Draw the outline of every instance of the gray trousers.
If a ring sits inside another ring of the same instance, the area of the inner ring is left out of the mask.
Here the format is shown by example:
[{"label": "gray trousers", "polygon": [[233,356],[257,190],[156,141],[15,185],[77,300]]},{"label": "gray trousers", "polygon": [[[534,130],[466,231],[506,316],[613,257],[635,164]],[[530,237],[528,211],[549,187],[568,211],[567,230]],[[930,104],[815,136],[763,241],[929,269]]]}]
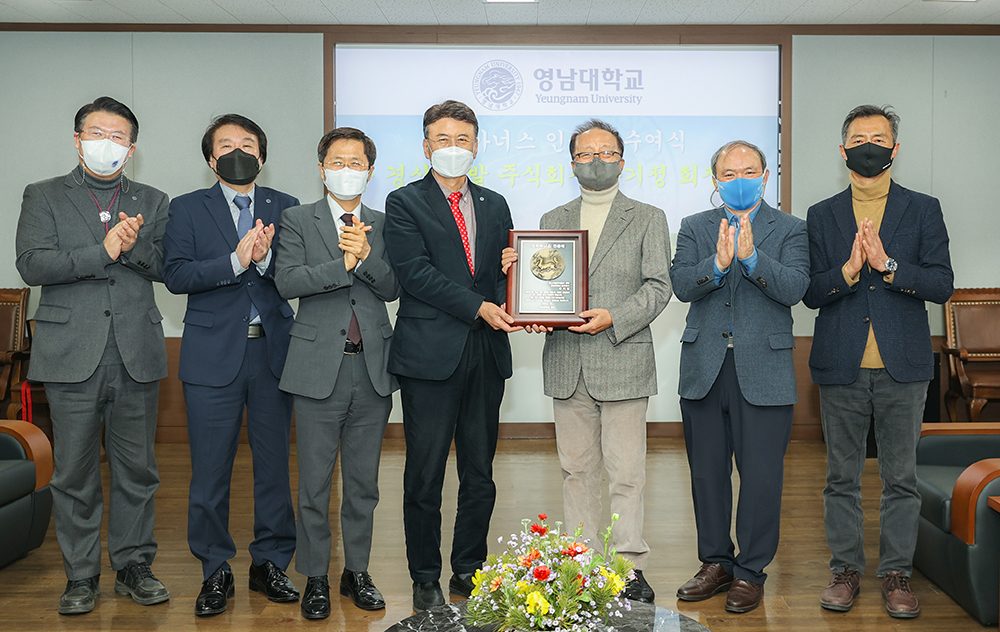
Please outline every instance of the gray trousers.
[{"label": "gray trousers", "polygon": [[619,553],[635,563],[636,569],[645,569],[650,549],[642,537],[644,517],[643,491],[645,482],[646,432],[646,416],[648,397],[606,402],[593,399],[588,392],[581,373],[576,391],[568,399],[553,399],[557,447],[564,480],[563,486],[565,531],[571,533],[579,524],[583,524],[583,537],[590,540],[590,546],[603,549],[603,541],[598,536],[602,506],[601,495],[602,463],[609,474],[610,512],[619,514],[620,520],[614,525],[612,543]]},{"label": "gray trousers", "polygon": [[328,575],[331,552],[331,533],[329,514],[333,473],[339,451],[341,455],[342,496],[340,522],[343,539],[345,568],[355,572],[368,571],[373,525],[373,513],[379,501],[378,474],[382,442],[392,403],[392,396],[382,397],[373,388],[362,354],[344,356],[331,397],[321,400],[298,396],[294,398],[299,479],[296,555],[296,570],[308,577]]},{"label": "gray trousers", "polygon": [[919,512],[921,502],[916,483],[916,447],[920,434],[928,381],[902,383],[894,380],[885,369],[862,369],[855,382],[848,385],[820,385],[820,396],[822,424],[826,440],[828,465],[827,484],[824,490],[825,525],[828,543],[832,553],[830,567],[833,572],[841,572],[846,568],[856,569],[863,574],[866,566],[863,537],[863,515],[861,503],[861,479],[866,457],[866,440],[873,413],[882,491],[880,509],[880,562],[876,573],[880,578],[891,571],[899,571],[909,578],[917,537]]},{"label": "gray trousers", "polygon": [[118,571],[131,562],[152,564],[157,548],[154,533],[154,494],[160,484],[154,450],[159,388],[159,382],[138,383],[129,376],[112,341],[101,363],[90,378],[81,383],[45,383],[54,437],[53,453],[54,471],[51,481],[55,530],[62,551],[67,579],[78,580],[100,575],[101,569],[101,547],[100,536],[104,505],[100,461],[101,423],[105,425],[105,441],[110,474],[110,496],[108,532],[108,550],[112,568]]}]

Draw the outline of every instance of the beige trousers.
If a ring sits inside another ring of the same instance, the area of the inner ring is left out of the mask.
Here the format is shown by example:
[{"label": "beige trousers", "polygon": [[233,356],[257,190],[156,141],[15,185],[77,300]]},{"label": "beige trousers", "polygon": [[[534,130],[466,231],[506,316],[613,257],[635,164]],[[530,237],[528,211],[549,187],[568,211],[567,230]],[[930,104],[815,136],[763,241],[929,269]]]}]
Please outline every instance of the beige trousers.
[{"label": "beige trousers", "polygon": [[593,399],[588,392],[581,373],[576,391],[568,399],[553,399],[557,447],[564,480],[563,484],[565,531],[571,533],[582,522],[583,537],[590,540],[589,546],[602,550],[604,529],[599,529],[602,506],[602,461],[609,475],[610,510],[621,517],[613,529],[612,545],[620,554],[634,562],[636,569],[644,570],[650,549],[642,537],[644,515],[643,494],[645,479],[646,432],[645,426],[648,397],[606,402]]}]

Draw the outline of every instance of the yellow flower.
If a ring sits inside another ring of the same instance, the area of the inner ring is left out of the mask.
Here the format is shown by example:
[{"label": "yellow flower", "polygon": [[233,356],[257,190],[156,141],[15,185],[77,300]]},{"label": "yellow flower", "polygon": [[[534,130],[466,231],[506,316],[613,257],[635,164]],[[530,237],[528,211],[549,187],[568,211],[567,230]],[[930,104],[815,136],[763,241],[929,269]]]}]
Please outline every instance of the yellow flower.
[{"label": "yellow flower", "polygon": [[599,571],[601,575],[607,579],[614,593],[620,593],[625,586],[624,580],[616,573],[602,566]]},{"label": "yellow flower", "polygon": [[516,584],[517,591],[519,594],[523,594],[527,592],[530,587],[530,584],[524,580],[519,580]]},{"label": "yellow flower", "polygon": [[534,591],[529,594],[526,600],[526,609],[528,613],[542,615],[547,614],[550,608],[550,604],[540,592]]},{"label": "yellow flower", "polygon": [[480,587],[481,583],[486,579],[486,575],[482,569],[478,569],[472,579],[472,581],[475,587],[471,594],[474,595],[478,595],[480,592]]}]

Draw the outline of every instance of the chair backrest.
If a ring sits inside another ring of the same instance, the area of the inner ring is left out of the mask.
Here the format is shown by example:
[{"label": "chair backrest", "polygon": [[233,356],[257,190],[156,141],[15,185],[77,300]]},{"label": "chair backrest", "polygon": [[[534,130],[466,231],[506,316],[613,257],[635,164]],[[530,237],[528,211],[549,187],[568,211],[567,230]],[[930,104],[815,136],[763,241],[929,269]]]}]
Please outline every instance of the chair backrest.
[{"label": "chair backrest", "polygon": [[30,288],[20,288],[18,289],[0,289],[0,352],[11,351],[21,351],[28,346],[28,335],[26,329],[26,317]]},{"label": "chair backrest", "polygon": [[968,288],[955,290],[951,298],[946,304],[946,333],[948,346],[957,349],[967,349],[971,358],[986,360],[1000,360],[1000,288]]}]

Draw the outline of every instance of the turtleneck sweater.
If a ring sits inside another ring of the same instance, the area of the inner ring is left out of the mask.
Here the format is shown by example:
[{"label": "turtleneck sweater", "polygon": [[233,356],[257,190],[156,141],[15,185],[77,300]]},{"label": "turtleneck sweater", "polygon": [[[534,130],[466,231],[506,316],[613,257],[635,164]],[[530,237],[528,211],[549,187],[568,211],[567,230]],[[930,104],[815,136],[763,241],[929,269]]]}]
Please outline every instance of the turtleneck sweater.
[{"label": "turtleneck sweater", "polygon": [[581,187],[582,201],[580,215],[580,226],[582,230],[588,231],[588,241],[589,257],[592,258],[611,207],[612,202],[619,191],[619,185],[616,181],[613,186],[603,191],[594,191]]},{"label": "turtleneck sweater", "polygon": [[[857,226],[866,218],[873,222],[878,233],[884,213],[891,180],[889,169],[879,177],[867,184],[862,184],[859,179],[853,171],[849,172],[851,183],[851,189],[853,209]],[[874,333],[873,327],[870,323],[868,337],[861,363],[861,368],[875,369],[884,368]],[[848,283],[852,286],[858,282],[860,275],[853,278],[848,277],[844,270],[844,276]],[[891,283],[891,276],[886,280]]]}]

